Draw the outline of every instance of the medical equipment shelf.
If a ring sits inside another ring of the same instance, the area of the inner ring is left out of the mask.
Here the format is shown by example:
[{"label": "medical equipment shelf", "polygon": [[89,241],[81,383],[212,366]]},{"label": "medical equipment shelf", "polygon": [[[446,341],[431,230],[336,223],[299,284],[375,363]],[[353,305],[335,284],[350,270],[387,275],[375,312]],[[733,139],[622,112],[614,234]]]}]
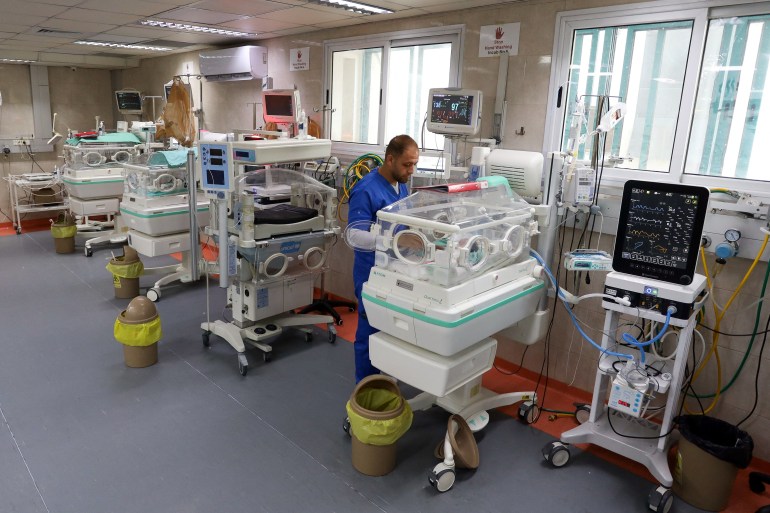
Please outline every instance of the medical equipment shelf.
[{"label": "medical equipment shelf", "polygon": [[[69,203],[66,191],[59,179],[52,172],[50,179],[42,180],[31,180],[26,178],[22,175],[11,175],[5,178],[9,185],[9,192],[11,208],[11,220],[17,234],[22,234],[21,217],[22,214],[41,212],[51,212],[65,210],[69,210]],[[18,196],[20,190],[26,191],[33,195],[44,189],[53,189],[63,199],[54,203],[41,204],[27,203],[21,203],[22,199]]]},{"label": "medical equipment shelf", "polygon": [[[669,511],[673,497],[669,489],[673,483],[672,473],[668,466],[667,455],[674,417],[680,403],[680,392],[696,320],[696,310],[686,320],[671,319],[671,324],[680,327],[674,361],[668,361],[653,383],[668,382],[666,387],[652,388],[653,393],[662,394],[667,393],[663,419],[657,423],[609,408],[606,403],[610,383],[617,373],[613,366],[613,358],[605,356],[601,358],[597,370],[589,419],[585,423],[562,434],[559,441],[547,444],[543,449],[543,457],[555,467],[562,467],[568,463],[571,455],[565,444],[591,443],[644,465],[661,485],[654,488],[648,498],[648,507],[655,511]],[[621,314],[660,322],[662,316],[658,312],[622,306],[606,299],[603,304],[606,311],[601,348],[610,351],[614,350],[616,343],[615,338],[609,335],[617,332]],[[648,356],[648,367],[658,361],[652,356]],[[624,347],[624,351],[633,351]]]}]

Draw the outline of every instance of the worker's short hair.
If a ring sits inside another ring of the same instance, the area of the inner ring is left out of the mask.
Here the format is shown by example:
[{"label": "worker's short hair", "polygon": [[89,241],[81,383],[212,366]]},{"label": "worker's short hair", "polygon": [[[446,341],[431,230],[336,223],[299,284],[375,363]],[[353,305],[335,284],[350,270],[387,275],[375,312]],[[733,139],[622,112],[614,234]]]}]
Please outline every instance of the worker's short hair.
[{"label": "worker's short hair", "polygon": [[391,155],[395,158],[400,156],[409,148],[413,147],[418,148],[416,141],[408,135],[402,134],[391,139],[386,148],[385,153],[385,157]]}]

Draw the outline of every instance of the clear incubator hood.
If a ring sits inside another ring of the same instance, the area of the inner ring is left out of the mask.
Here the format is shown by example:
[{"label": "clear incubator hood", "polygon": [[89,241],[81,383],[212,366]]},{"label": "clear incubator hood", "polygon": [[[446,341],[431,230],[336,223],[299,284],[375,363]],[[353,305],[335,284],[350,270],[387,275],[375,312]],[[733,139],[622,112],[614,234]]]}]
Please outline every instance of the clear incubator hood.
[{"label": "clear incubator hood", "polygon": [[538,233],[533,208],[517,195],[500,186],[460,192],[446,192],[430,188],[422,189],[378,212],[377,221],[370,229],[375,235],[375,268],[382,268],[442,287],[452,287],[492,270],[512,265],[528,258],[531,237]]}]

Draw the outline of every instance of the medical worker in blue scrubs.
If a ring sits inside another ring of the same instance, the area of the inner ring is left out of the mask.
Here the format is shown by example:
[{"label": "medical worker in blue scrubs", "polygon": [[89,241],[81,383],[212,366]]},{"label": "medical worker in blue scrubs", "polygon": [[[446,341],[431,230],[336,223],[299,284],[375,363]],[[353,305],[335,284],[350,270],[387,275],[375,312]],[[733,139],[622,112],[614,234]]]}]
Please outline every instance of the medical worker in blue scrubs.
[{"label": "medical worker in blue scrubs", "polygon": [[[350,198],[348,224],[352,226],[362,226],[376,221],[377,211],[408,195],[407,183],[414,172],[419,158],[419,149],[417,144],[409,135],[400,135],[393,138],[387,145],[383,164],[365,176],[355,184]],[[378,331],[369,324],[361,297],[363,283],[368,280],[371,269],[374,265],[374,251],[357,250],[355,252],[353,275],[356,298],[358,302],[358,325],[354,342],[356,383],[369,375],[380,373],[378,369],[373,366],[369,357],[369,336]],[[365,237],[371,235],[362,229],[358,235]],[[373,249],[373,240],[367,246]]]}]

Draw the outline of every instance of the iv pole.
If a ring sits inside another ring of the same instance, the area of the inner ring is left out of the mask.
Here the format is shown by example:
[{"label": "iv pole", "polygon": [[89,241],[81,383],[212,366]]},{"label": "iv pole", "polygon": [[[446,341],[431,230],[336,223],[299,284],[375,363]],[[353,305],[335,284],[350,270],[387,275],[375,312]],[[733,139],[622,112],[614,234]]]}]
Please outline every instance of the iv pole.
[{"label": "iv pole", "polygon": [[[344,307],[348,308],[350,312],[354,312],[356,308],[356,304],[349,301],[329,299],[328,295],[325,290],[325,280],[328,269],[322,272],[319,290],[319,298],[309,305],[303,308],[299,313],[304,314],[315,311],[319,311],[332,316],[337,324],[341,326],[343,322],[340,315],[335,309],[335,307]],[[313,108],[313,112],[322,112],[322,132],[325,136],[326,117],[336,110],[324,104],[321,108]]]}]

